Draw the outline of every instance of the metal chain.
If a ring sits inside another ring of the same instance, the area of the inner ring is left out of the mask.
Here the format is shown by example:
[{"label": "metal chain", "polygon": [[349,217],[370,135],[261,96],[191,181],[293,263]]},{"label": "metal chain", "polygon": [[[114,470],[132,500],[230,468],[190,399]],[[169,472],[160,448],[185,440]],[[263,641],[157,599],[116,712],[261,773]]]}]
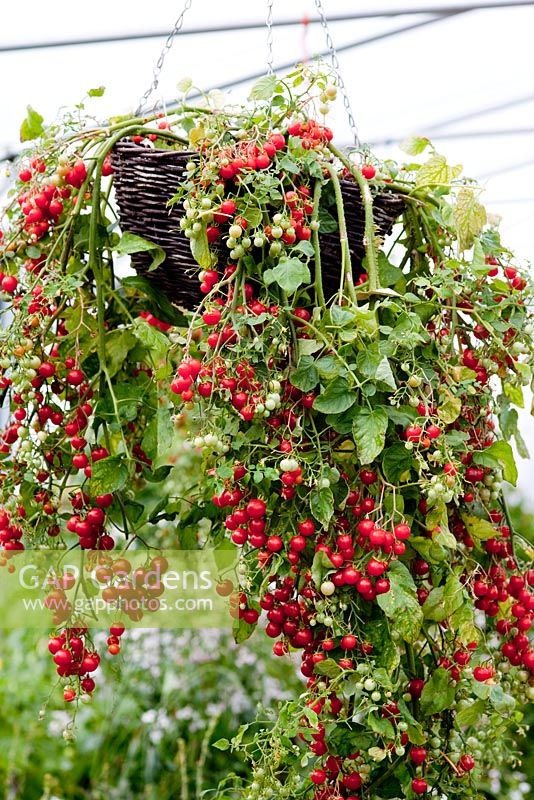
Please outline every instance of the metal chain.
[{"label": "metal chain", "polygon": [[267,32],[267,75],[274,75],[273,58],[273,0],[267,0],[267,16],[266,20]]},{"label": "metal chain", "polygon": [[193,0],[186,0],[184,6],[163,46],[153,71],[153,78],[152,83],[140,99],[138,106],[135,113],[137,117],[146,105],[149,99],[158,87],[161,74],[166,57],[172,47],[175,37],[180,31],[183,25],[185,15],[191,7]]},{"label": "metal chain", "polygon": [[315,0],[315,4],[319,15],[321,24],[325,34],[326,44],[329,49],[332,65],[336,73],[338,85],[343,99],[343,103],[348,119],[356,148],[361,146],[352,109],[345,84],[340,71],[340,65],[328,24],[327,18],[323,7],[322,0]]}]

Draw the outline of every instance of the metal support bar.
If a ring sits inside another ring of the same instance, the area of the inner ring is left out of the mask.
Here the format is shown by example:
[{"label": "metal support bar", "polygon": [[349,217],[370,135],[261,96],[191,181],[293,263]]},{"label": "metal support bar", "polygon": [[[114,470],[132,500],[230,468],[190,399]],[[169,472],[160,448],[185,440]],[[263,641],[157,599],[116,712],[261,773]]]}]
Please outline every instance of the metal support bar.
[{"label": "metal support bar", "polygon": [[[432,14],[462,13],[474,11],[534,6],[534,0],[513,0],[499,3],[483,2],[460,3],[454,6],[439,4],[431,4],[418,8],[384,9],[328,16],[330,23],[358,20]],[[97,37],[70,39],[72,40],[54,40],[42,42],[0,45],[0,53],[75,46],[124,42],[167,37],[169,30],[144,32]],[[199,26],[182,31],[180,36],[214,33],[224,33],[260,29],[265,26],[264,20],[236,25]],[[302,25],[302,17],[273,21],[273,27],[290,27]],[[306,20],[307,24],[320,24],[319,18],[312,17]]]}]

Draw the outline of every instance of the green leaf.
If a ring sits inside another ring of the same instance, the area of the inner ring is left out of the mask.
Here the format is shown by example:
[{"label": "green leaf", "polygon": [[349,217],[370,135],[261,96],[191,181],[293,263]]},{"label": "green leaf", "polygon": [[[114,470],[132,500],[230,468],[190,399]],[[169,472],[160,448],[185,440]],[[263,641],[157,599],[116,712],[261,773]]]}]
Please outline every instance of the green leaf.
[{"label": "green leaf", "polygon": [[297,368],[291,373],[290,380],[291,384],[304,392],[310,392],[316,387],[319,382],[319,375],[312,356],[302,356],[299,360]]},{"label": "green leaf", "polygon": [[44,118],[29,105],[27,107],[27,114],[20,127],[20,142],[31,141],[42,135],[44,131],[43,124]]},{"label": "green leaf", "polygon": [[325,356],[316,360],[315,366],[321,378],[329,381],[336,377],[340,374],[340,367],[338,361],[332,356]]},{"label": "green leaf", "polygon": [[478,699],[465,708],[456,713],[454,720],[454,724],[456,728],[468,727],[479,722],[486,709],[486,702],[482,699]]},{"label": "green leaf", "polygon": [[429,620],[440,622],[446,619],[454,613],[464,603],[464,595],[463,588],[456,575],[450,575],[445,584],[442,586],[432,589],[425,602],[422,607],[424,617]]},{"label": "green leaf", "polygon": [[338,327],[342,327],[355,322],[355,314],[353,310],[349,309],[333,304],[330,308],[330,317],[332,324]]},{"label": "green leaf", "polygon": [[443,561],[449,557],[447,550],[442,546],[431,539],[426,537],[410,537],[410,546],[426,560],[431,563],[436,564]]},{"label": "green leaf", "polygon": [[456,631],[459,639],[462,644],[466,645],[472,642],[477,642],[481,639],[480,631],[475,624],[474,608],[470,600],[466,600],[452,615],[450,621],[451,628]]},{"label": "green leaf", "polygon": [[402,717],[408,724],[408,733],[409,739],[412,744],[420,745],[426,743],[426,738],[421,725],[412,715],[404,699],[398,698],[397,704]]},{"label": "green leaf", "polygon": [[447,425],[451,424],[460,416],[462,404],[460,397],[457,397],[447,390],[443,390],[440,394],[440,402],[438,408],[438,416],[443,423]]},{"label": "green leaf", "polygon": [[206,224],[202,222],[202,229],[195,237],[189,240],[191,252],[195,260],[202,269],[209,269],[212,264],[212,259],[207,234]]},{"label": "green leaf", "polygon": [[509,383],[503,382],[503,389],[504,393],[512,403],[520,408],[524,408],[524,401],[523,392],[521,386]]},{"label": "green leaf", "polygon": [[324,675],[330,678],[336,678],[342,671],[341,667],[337,663],[334,659],[327,659],[323,661],[316,664],[315,663],[314,672],[321,675]]},{"label": "green leaf", "polygon": [[518,478],[518,472],[512,448],[509,443],[502,441],[497,441],[481,452],[476,452],[473,457],[473,461],[477,464],[493,468],[501,469],[504,479],[515,486]]},{"label": "green leaf", "polygon": [[394,286],[399,281],[403,274],[399,268],[390,263],[387,257],[383,251],[379,251],[378,256],[378,268],[380,283],[382,287],[387,287]]},{"label": "green leaf", "polygon": [[495,536],[496,532],[494,527],[490,521],[482,519],[476,516],[463,513],[462,512],[461,517],[467,529],[469,536],[474,539],[481,540],[489,539]]},{"label": "green leaf", "polygon": [[123,366],[128,353],[136,344],[137,340],[134,334],[130,330],[124,329],[118,329],[107,332],[105,335],[106,363],[109,375],[113,377]]},{"label": "green leaf", "polygon": [[219,750],[224,751],[228,750],[230,748],[231,744],[229,740],[225,738],[221,738],[212,744],[212,748],[213,747]]},{"label": "green leaf", "polygon": [[326,574],[333,569],[333,565],[328,556],[324,551],[317,551],[314,556],[311,569],[312,579],[315,586],[319,587],[323,581]]},{"label": "green leaf", "polygon": [[501,685],[494,685],[496,686],[491,686],[489,698],[492,705],[498,713],[508,715],[516,708],[516,700],[510,695],[505,693]]},{"label": "green leaf", "polygon": [[437,668],[426,683],[423,689],[420,700],[420,705],[422,713],[426,716],[431,716],[440,712],[450,707],[454,701],[455,695],[455,686],[451,684],[451,677],[449,672],[445,668]]},{"label": "green leaf", "polygon": [[382,451],[384,447],[386,431],[388,426],[389,419],[385,409],[379,406],[371,410],[363,407],[356,410],[352,426],[352,434],[357,447],[359,459],[362,465],[370,464]]},{"label": "green leaf", "polygon": [[449,185],[461,173],[462,169],[461,164],[454,167],[448,165],[445,157],[435,153],[430,159],[421,166],[417,173],[416,180],[416,184],[417,188],[430,186]]},{"label": "green leaf", "polygon": [[142,442],[142,447],[148,457],[154,461],[154,467],[160,466],[165,462],[172,451],[175,440],[175,431],[172,416],[173,410],[169,407],[159,407],[156,413],[152,418],[146,428]]},{"label": "green leaf", "polygon": [[143,504],[129,499],[125,499],[124,504],[125,512],[128,519],[132,524],[136,524],[140,520],[143,515],[145,508]]},{"label": "green leaf", "polygon": [[336,414],[344,412],[352,406],[356,400],[356,396],[355,392],[349,385],[346,379],[340,377],[333,380],[319,396],[314,401],[314,409],[325,414]]},{"label": "green leaf", "polygon": [[297,244],[293,246],[291,251],[292,253],[296,252],[300,252],[309,257],[314,257],[314,248],[310,241],[304,240],[300,240]]},{"label": "green leaf", "polygon": [[335,217],[325,208],[321,206],[319,209],[318,219],[320,226],[320,233],[332,233],[338,231],[338,223]]},{"label": "green leaf", "polygon": [[479,192],[475,192],[474,188],[466,187],[462,187],[458,193],[454,209],[454,216],[460,247],[463,250],[472,247],[475,238],[482,230],[487,221],[487,216],[485,208],[478,200]]},{"label": "green leaf", "polygon": [[390,419],[395,425],[399,425],[405,428],[418,418],[418,414],[415,408],[405,405],[397,407],[391,406],[387,407],[387,412]]},{"label": "green leaf", "polygon": [[375,310],[370,308],[365,304],[354,309],[355,315],[355,325],[358,332],[365,334],[368,336],[373,336],[377,333],[379,328],[377,316]]},{"label": "green leaf", "polygon": [[233,634],[236,644],[240,644],[250,638],[254,632],[256,628],[257,624],[255,623],[253,624],[245,622],[242,618],[234,621],[233,630]]},{"label": "green leaf", "polygon": [[273,95],[279,79],[275,75],[265,75],[254,83],[249,94],[249,100],[269,100]]},{"label": "green leaf", "polygon": [[375,375],[375,379],[394,391],[398,388],[388,359],[384,356],[378,366]]},{"label": "green leaf", "polygon": [[114,492],[123,489],[126,485],[129,479],[129,470],[127,464],[122,456],[112,456],[99,460],[92,465],[92,474],[90,482],[91,495],[96,496]]},{"label": "green leaf", "polygon": [[326,529],[334,513],[334,500],[332,490],[328,487],[324,487],[311,493],[309,501],[310,505],[310,510],[314,518]]},{"label": "green leaf", "polygon": [[489,267],[486,263],[485,256],[485,252],[482,244],[479,238],[476,238],[474,242],[473,253],[471,264],[471,269],[477,272],[488,273]]},{"label": "green leaf", "polygon": [[146,347],[150,354],[153,361],[156,365],[165,360],[170,346],[169,340],[165,334],[153,326],[149,325],[146,321],[141,318],[136,318],[132,325],[132,331],[138,340]]},{"label": "green leaf", "polygon": [[413,643],[418,638],[423,620],[423,613],[417,598],[416,589],[412,576],[406,566],[399,561],[392,561],[386,576],[390,581],[390,590],[386,593],[377,596],[377,603],[391,621],[392,629],[398,633],[406,642]]},{"label": "green leaf", "polygon": [[105,88],[104,86],[100,86],[95,88],[89,89],[87,93],[89,97],[101,97],[103,96],[105,92]]},{"label": "green leaf", "polygon": [[399,442],[386,449],[383,453],[382,460],[382,470],[387,481],[392,484],[397,484],[403,481],[409,480],[411,468],[413,463],[413,455],[412,451],[407,450],[403,443]]},{"label": "green leaf", "polygon": [[263,277],[266,284],[277,283],[286,293],[293,294],[302,284],[309,284],[311,280],[311,275],[308,266],[297,258],[291,258],[289,259],[281,259],[277,266],[264,272]]},{"label": "green leaf", "polygon": [[386,669],[391,675],[400,663],[400,656],[399,649],[391,637],[389,624],[387,619],[383,618],[369,621],[365,627],[365,637],[373,646],[373,656],[378,666]]},{"label": "green leaf", "polygon": [[391,739],[395,737],[394,729],[392,724],[387,718],[378,717],[372,713],[369,713],[367,717],[367,727],[378,735],[388,739]]},{"label": "green leaf", "polygon": [[148,297],[150,301],[150,310],[155,313],[155,316],[165,322],[177,325],[187,326],[187,320],[183,313],[177,311],[166,296],[155,288],[150,280],[140,275],[125,276],[121,281],[122,287],[139,291]]},{"label": "green leaf", "polygon": [[297,162],[293,159],[291,155],[287,154],[280,158],[278,163],[280,168],[286,172],[293,174],[297,174],[300,173],[300,167]]},{"label": "green leaf", "polygon": [[431,143],[429,139],[425,137],[419,137],[414,135],[409,137],[401,143],[400,147],[402,151],[412,156],[421,154]]},{"label": "green leaf", "polygon": [[193,80],[189,77],[183,77],[176,85],[176,87],[179,92],[185,95],[193,85]]},{"label": "green leaf", "polygon": [[128,232],[124,232],[120,240],[115,249],[118,255],[129,255],[140,252],[147,252],[152,256],[152,260],[148,268],[149,271],[155,270],[165,259],[165,252],[161,247],[135,234]]}]

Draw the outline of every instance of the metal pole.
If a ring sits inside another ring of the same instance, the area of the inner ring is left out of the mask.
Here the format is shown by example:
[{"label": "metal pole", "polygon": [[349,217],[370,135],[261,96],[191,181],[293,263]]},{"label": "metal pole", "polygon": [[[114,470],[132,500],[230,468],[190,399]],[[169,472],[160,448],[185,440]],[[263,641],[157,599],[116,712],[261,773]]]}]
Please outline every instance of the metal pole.
[{"label": "metal pole", "polygon": [[[458,4],[454,6],[439,4],[431,4],[418,8],[384,9],[328,16],[330,23],[369,19],[432,14],[463,13],[473,11],[534,6],[534,0],[512,0],[508,2],[493,3],[487,2],[475,2]],[[41,42],[0,45],[0,54],[12,52],[63,47],[124,42],[167,37],[168,30],[162,31],[146,32],[64,40],[53,40]],[[182,31],[180,36],[214,33],[224,33],[259,29],[265,26],[264,20],[236,25],[199,26]],[[302,17],[273,21],[273,27],[289,27],[302,25]],[[319,18],[309,18],[306,23],[311,25],[320,23]]]}]

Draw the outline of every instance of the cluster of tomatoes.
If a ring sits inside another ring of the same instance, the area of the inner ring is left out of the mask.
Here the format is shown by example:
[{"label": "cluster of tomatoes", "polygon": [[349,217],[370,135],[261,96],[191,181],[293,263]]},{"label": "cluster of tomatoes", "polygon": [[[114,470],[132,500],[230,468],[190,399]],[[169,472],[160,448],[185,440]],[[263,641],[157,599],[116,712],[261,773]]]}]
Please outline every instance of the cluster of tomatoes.
[{"label": "cluster of tomatoes", "polygon": [[[90,675],[96,671],[100,663],[100,657],[88,639],[88,631],[85,626],[64,628],[59,634],[51,637],[48,643],[48,649],[51,654],[59,676],[63,678],[67,678],[69,682],[64,686],[63,695],[65,701],[70,703],[79,698],[83,701],[91,695],[95,688],[95,679]],[[115,623],[110,626],[107,642],[110,655],[117,655],[120,651],[120,638],[126,629],[122,623]]]}]

